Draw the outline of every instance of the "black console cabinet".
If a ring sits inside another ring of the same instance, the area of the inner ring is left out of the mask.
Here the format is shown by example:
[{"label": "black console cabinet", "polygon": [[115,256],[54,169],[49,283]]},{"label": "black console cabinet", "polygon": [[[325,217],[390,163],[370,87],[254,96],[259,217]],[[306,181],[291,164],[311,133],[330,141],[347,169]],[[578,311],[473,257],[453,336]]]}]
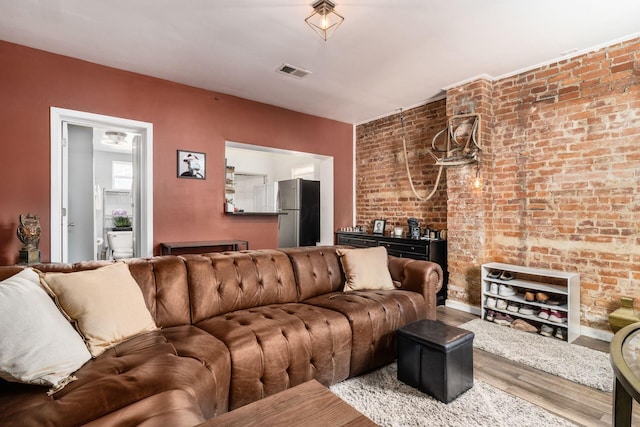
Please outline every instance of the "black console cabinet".
[{"label": "black console cabinet", "polygon": [[438,293],[436,299],[438,305],[443,305],[447,297],[447,283],[448,279],[447,260],[447,244],[446,240],[425,240],[400,237],[387,236],[357,232],[336,232],[336,243],[339,245],[347,245],[355,247],[365,247],[384,246],[387,250],[388,254],[392,256],[431,261],[440,265],[443,271],[443,284],[442,288]]}]

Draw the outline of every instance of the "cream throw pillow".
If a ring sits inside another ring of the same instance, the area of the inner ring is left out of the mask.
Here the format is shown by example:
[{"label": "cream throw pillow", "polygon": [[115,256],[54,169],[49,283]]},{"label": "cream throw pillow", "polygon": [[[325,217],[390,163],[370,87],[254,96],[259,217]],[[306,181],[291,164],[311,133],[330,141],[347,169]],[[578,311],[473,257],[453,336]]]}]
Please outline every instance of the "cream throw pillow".
[{"label": "cream throw pillow", "polygon": [[338,249],[337,251],[346,276],[346,282],[344,288],[345,292],[360,290],[390,290],[395,289],[388,267],[388,257],[386,248],[382,246],[377,247],[357,249]]},{"label": "cream throw pillow", "polygon": [[76,327],[84,338],[90,352],[95,357],[121,342],[134,336],[158,329],[145,303],[142,292],[125,263],[119,262],[114,264],[93,270],[69,273],[45,273],[42,278],[42,283],[55,297],[56,301],[65,315],[76,324]]},{"label": "cream throw pillow", "polygon": [[51,386],[55,392],[74,378],[71,374],[92,358],[82,340],[82,339],[60,312],[53,301],[40,286],[38,273],[28,268],[0,282],[0,377],[8,381]]}]

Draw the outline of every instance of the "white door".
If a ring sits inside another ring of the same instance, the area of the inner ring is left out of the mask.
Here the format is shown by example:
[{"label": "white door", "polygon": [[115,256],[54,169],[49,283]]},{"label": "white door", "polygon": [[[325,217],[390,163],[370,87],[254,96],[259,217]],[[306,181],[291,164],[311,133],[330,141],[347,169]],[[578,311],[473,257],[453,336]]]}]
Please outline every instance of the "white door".
[{"label": "white door", "polygon": [[94,169],[93,128],[83,126],[67,125],[67,143],[63,148],[64,152],[63,157],[68,159],[67,167],[63,174],[63,194],[67,195],[66,199],[67,237],[63,242],[67,241],[66,250],[67,256],[64,262],[76,262],[96,259],[95,243],[96,239],[95,234],[94,183]]}]

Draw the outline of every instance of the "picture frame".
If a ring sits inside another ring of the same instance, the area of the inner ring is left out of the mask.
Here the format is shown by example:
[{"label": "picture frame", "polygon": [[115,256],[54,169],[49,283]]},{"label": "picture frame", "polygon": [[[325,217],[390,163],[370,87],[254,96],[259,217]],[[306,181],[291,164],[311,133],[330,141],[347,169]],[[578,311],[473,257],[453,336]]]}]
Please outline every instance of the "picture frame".
[{"label": "picture frame", "polygon": [[386,224],[386,220],[384,219],[375,219],[373,223],[373,229],[372,234],[384,234]]},{"label": "picture frame", "polygon": [[206,153],[183,150],[177,150],[177,178],[199,179],[203,180],[206,179]]}]

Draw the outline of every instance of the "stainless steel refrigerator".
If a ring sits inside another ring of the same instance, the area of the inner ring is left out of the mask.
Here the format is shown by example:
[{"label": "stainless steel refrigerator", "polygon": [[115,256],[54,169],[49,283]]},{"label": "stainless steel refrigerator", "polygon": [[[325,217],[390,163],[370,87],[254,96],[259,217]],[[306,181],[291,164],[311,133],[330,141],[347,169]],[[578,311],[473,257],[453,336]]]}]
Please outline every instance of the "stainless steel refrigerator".
[{"label": "stainless steel refrigerator", "polygon": [[279,220],[278,227],[278,247],[315,246],[320,240],[320,182],[316,181],[300,179],[278,181],[278,194],[277,198],[278,208],[282,214],[278,216]]}]

